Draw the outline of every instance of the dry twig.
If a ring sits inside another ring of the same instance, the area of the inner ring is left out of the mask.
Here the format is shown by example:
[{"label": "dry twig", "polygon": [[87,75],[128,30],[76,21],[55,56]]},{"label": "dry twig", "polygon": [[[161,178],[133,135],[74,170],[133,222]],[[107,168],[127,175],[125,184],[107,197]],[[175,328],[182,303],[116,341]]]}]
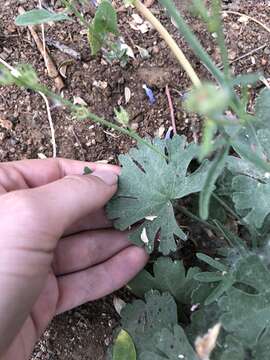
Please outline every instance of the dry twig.
[{"label": "dry twig", "polygon": [[170,112],[172,125],[173,131],[176,136],[177,133],[175,119],[175,117],[173,105],[171,97],[170,92],[168,85],[166,85],[165,91],[167,96]]}]

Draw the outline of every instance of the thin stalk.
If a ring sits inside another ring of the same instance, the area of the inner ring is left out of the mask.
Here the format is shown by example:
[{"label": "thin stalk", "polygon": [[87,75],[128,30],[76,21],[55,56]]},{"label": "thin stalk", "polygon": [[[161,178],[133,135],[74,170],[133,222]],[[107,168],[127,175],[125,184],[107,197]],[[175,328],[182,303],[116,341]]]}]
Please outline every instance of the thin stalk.
[{"label": "thin stalk", "polygon": [[208,222],[204,220],[203,220],[199,217],[194,214],[182,206],[181,205],[177,205],[176,208],[178,210],[183,213],[183,214],[196,221],[207,227],[216,232],[219,232],[219,230],[215,225],[211,224]]},{"label": "thin stalk", "polygon": [[213,192],[212,194],[213,198],[215,198],[216,201],[226,210],[234,217],[238,220],[241,221],[241,219],[239,217],[231,207],[224,202],[217,194]]},{"label": "thin stalk", "polygon": [[216,201],[220,203],[221,206],[230,213],[233,217],[237,219],[241,225],[246,226],[249,232],[250,232],[251,238],[252,247],[255,248],[257,247],[257,237],[259,236],[258,232],[251,227],[240,218],[231,207],[226,204],[217,194],[213,193],[212,192],[212,196],[216,199]]},{"label": "thin stalk", "polygon": [[217,43],[219,47],[220,51],[221,58],[224,69],[224,75],[227,82],[230,78],[229,62],[228,57],[228,53],[225,41],[224,33],[220,14],[221,11],[220,0],[212,0],[212,15],[216,21],[217,23],[217,27],[216,31],[217,37]]},{"label": "thin stalk", "polygon": [[224,84],[224,75],[217,67],[214,63],[211,58],[208,54],[204,49],[195,35],[185,21],[175,6],[172,0],[158,0],[166,9],[170,17],[172,17],[180,31],[183,36],[195,54],[207,68],[212,74],[220,84]]},{"label": "thin stalk", "polygon": [[[85,113],[82,117],[91,119],[94,123],[99,123],[104,126],[115,130],[120,132],[132,138],[138,142],[148,147],[156,153],[162,158],[167,159],[167,156],[163,153],[155,146],[146,140],[142,138],[136,133],[132,130],[128,128],[124,128],[113,123],[103,118],[96,115],[88,110],[89,109],[84,108]],[[39,91],[43,92],[47,96],[53,99],[58,101],[62,104],[69,108],[71,111],[76,113],[78,111],[78,107],[68,100],[61,97],[45,87],[41,85]],[[32,90],[37,90],[36,88]]]},{"label": "thin stalk", "polygon": [[[84,112],[83,114],[83,118],[90,118],[93,122],[101,124],[106,127],[111,128],[124,134],[132,138],[138,142],[148,147],[162,158],[167,159],[168,157],[157,148],[157,147],[141,137],[131,129],[121,127],[103,118],[98,116],[91,112],[87,108],[83,108]],[[29,85],[26,81],[22,81],[20,78],[21,74],[14,68],[0,58],[0,62],[6,67],[17,80],[19,82],[19,86],[30,89],[36,92],[41,93],[50,98],[57,101],[63,105],[69,108],[72,112],[76,113],[78,111],[79,107],[75,105],[70,101],[61,97],[61,96],[48,89],[48,88],[41,84]]]},{"label": "thin stalk", "polygon": [[175,41],[165,28],[159,21],[152,13],[152,12],[141,3],[140,0],[135,0],[134,5],[139,12],[148,20],[159,33],[165,41],[179,62],[190,78],[193,84],[197,87],[201,85],[201,82],[198,76],[194,70],[192,66],[184,54]]},{"label": "thin stalk", "polygon": [[74,4],[73,6],[72,0],[61,0],[64,5],[79,19],[82,24],[88,28],[89,26],[88,22],[85,19],[82,15],[78,10],[76,6]]}]

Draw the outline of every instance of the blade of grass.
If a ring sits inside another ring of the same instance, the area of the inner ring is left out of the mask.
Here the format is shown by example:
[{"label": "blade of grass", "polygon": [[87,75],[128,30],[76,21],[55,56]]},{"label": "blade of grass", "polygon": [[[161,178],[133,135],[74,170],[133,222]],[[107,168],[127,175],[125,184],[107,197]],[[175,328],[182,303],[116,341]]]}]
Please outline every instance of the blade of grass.
[{"label": "blade of grass", "polygon": [[229,64],[227,46],[226,48],[224,33],[221,18],[221,7],[220,0],[212,0],[212,16],[216,22],[217,45],[219,46],[221,58],[224,70],[224,75],[226,80],[229,81],[230,77]]}]

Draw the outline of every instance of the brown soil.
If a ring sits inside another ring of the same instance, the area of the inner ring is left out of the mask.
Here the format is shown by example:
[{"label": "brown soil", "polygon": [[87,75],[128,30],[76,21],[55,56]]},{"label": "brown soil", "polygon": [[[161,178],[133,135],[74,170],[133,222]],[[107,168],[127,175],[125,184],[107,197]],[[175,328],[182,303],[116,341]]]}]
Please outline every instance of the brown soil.
[{"label": "brown soil", "polygon": [[[50,40],[56,40],[80,52],[82,60],[75,60],[68,66],[63,94],[72,100],[75,96],[82,98],[93,112],[111,120],[114,115],[113,108],[121,104],[126,107],[130,115],[133,127],[142,136],[163,135],[171,124],[170,113],[165,92],[165,84],[169,86],[175,110],[177,131],[196,141],[200,136],[200,120],[187,114],[182,108],[181,94],[190,86],[189,80],[157,33],[153,29],[144,35],[130,27],[131,16],[135,11],[129,9],[119,13],[120,31],[127,44],[132,47],[136,57],[123,69],[118,64],[108,65],[100,55],[93,58],[90,54],[85,33],[77,22],[61,23],[46,27],[46,37]],[[112,295],[102,300],[87,304],[54,320],[33,353],[32,359],[82,359],[102,360],[110,342],[113,329],[117,326],[118,317],[112,304]],[[44,102],[40,96],[29,91],[11,87],[0,89],[0,160],[5,161],[46,156],[52,156],[51,137]],[[116,163],[118,154],[127,151],[132,144],[131,140],[124,136],[87,121],[76,121],[69,113],[58,107],[52,107],[52,115],[56,132],[57,156],[85,160],[103,160]],[[228,14],[224,17],[227,42],[232,68],[235,74],[257,71],[264,71],[266,78],[270,76],[269,64],[270,60],[269,33],[256,23],[232,14]],[[28,9],[36,7],[36,2],[23,0],[2,0],[0,18],[0,56],[14,66],[20,63],[29,63],[35,68],[42,82],[53,88],[55,82],[49,78],[42,58],[28,30],[14,26],[19,4]],[[244,1],[236,0],[226,0],[224,4],[224,8],[253,16],[269,26],[270,6],[269,1],[255,0]],[[188,57],[201,78],[209,77],[208,72],[190,51],[172,23],[168,20],[164,11],[155,2],[152,9],[166,26]],[[186,15],[188,21],[213,59],[219,64],[219,55],[213,39],[202,24],[187,13],[187,1],[178,1],[181,8]],[[58,66],[70,57],[50,46],[52,57]],[[154,105],[150,105],[142,87],[144,83],[152,87],[157,100]],[[137,46],[144,47],[151,56],[146,60],[141,59]],[[238,61],[239,57],[264,44],[264,48]],[[125,86],[131,90],[131,100],[125,105]],[[45,1],[56,9],[60,7],[60,1]],[[93,9],[88,8],[85,15],[89,18]]]}]

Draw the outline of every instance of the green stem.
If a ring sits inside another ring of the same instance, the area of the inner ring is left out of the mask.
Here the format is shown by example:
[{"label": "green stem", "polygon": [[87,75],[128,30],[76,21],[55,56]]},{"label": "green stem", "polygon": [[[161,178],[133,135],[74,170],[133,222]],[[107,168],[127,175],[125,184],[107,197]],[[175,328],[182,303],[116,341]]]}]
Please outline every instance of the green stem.
[{"label": "green stem", "polygon": [[224,202],[217,194],[213,192],[212,194],[213,198],[215,198],[216,201],[226,210],[234,217],[238,220],[241,221],[241,219],[239,217],[231,207]]},{"label": "green stem", "polygon": [[[117,125],[103,118],[96,115],[88,110],[89,109],[84,108],[85,113],[83,117],[91,119],[94,123],[99,123],[106,127],[111,128],[124,134],[132,138],[138,142],[148,147],[162,158],[167,159],[167,156],[163,153],[155,146],[146,140],[142,138],[136,133],[132,130],[128,128],[124,128]],[[59,95],[56,94],[44,86],[40,85],[37,87],[32,89],[32,90],[41,92],[47,96],[59,102],[69,108],[72,112],[76,113],[78,111],[79,107],[73,104],[68,100],[63,98]],[[27,84],[24,85],[27,87]]]},{"label": "green stem", "polygon": [[197,216],[182,206],[181,205],[177,205],[176,208],[178,210],[185,215],[194,220],[198,222],[207,227],[216,232],[219,232],[219,229],[214,225],[213,225]]},{"label": "green stem", "polygon": [[228,57],[228,53],[225,41],[224,33],[221,18],[221,11],[220,0],[212,0],[212,15],[214,19],[217,23],[217,27],[216,31],[217,37],[217,43],[220,49],[221,58],[223,65],[225,78],[228,82],[230,78],[229,62]]}]

